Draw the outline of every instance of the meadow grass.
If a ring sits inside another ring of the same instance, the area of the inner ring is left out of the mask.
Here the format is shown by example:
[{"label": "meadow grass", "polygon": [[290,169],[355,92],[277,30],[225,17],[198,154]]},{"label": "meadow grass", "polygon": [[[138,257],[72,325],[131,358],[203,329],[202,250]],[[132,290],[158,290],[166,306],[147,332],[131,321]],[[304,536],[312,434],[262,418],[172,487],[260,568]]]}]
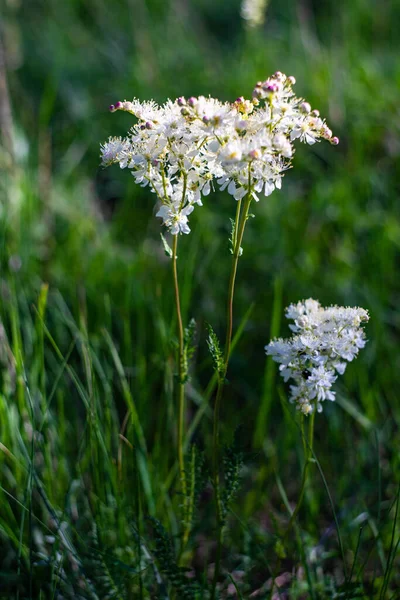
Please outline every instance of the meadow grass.
[{"label": "meadow grass", "polygon": [[[299,92],[327,112],[342,145],[296,152],[294,171],[286,174],[283,192],[260,202],[246,228],[235,299],[234,337],[220,417],[221,459],[232,499],[226,514],[218,591],[221,598],[269,598],[272,575],[279,577],[276,598],[397,598],[399,586],[399,429],[398,374],[400,366],[398,257],[400,242],[398,183],[399,132],[398,97],[400,70],[394,45],[400,16],[399,2],[377,6],[370,0],[356,0],[338,12],[336,4],[270,2],[265,26],[250,32],[239,18],[239,3],[155,1],[133,3],[81,2],[59,3],[51,0],[39,6],[10,4],[3,8],[15,133],[15,160],[12,168],[6,146],[1,153],[0,428],[0,597],[16,599],[57,598],[139,599],[210,598],[217,536],[212,481],[212,413],[217,383],[207,345],[208,323],[222,340],[225,334],[225,307],[230,265],[229,238],[233,198],[218,192],[191,217],[192,235],[179,239],[179,273],[183,324],[196,320],[195,348],[187,386],[185,435],[187,500],[182,497],[177,460],[177,329],[169,258],[165,255],[147,194],[116,170],[98,170],[98,144],[111,133],[111,119],[104,109],[118,97],[135,95],[159,100],[184,94],[214,94],[227,99],[250,94],[253,82],[278,69],[297,76]],[[338,388],[337,400],[317,416],[306,496],[288,540],[283,539],[300,491],[304,449],[298,420],[275,366],[262,350],[271,337],[288,334],[282,311],[288,304],[311,295],[325,304],[359,305],[369,309],[368,344],[357,362],[350,365]],[[189,517],[191,533],[182,553],[181,541]],[[121,134],[131,124],[121,116]],[[182,523],[182,503],[191,508]]]}]

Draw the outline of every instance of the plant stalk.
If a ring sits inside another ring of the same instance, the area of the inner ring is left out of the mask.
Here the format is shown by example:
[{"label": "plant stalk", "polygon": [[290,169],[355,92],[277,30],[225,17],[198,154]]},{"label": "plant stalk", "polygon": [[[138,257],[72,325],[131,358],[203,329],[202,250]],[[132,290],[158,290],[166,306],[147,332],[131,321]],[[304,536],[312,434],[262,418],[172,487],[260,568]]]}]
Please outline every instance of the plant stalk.
[{"label": "plant stalk", "polygon": [[179,345],[178,354],[178,426],[177,439],[178,453],[179,473],[184,501],[184,513],[186,513],[186,505],[187,489],[184,462],[183,439],[183,431],[185,408],[185,383],[184,346],[184,332],[181,313],[180,298],[177,268],[177,254],[178,234],[173,236],[172,255],[172,266],[174,286],[176,311],[178,327],[178,341]]},{"label": "plant stalk", "polygon": [[217,545],[217,550],[212,590],[211,596],[211,600],[215,599],[217,581],[219,576],[223,537],[223,524],[219,480],[219,420],[221,403],[229,362],[232,338],[233,324],[233,304],[235,284],[238,264],[245,227],[248,217],[249,209],[251,202],[251,193],[249,188],[249,192],[245,199],[243,207],[243,213],[241,216],[241,201],[239,201],[236,213],[232,263],[228,290],[227,309],[226,313],[227,327],[224,354],[224,365],[222,373],[219,374],[216,398],[214,407],[213,430],[213,455],[212,453],[214,487],[217,518],[217,528],[218,532]]},{"label": "plant stalk", "polygon": [[290,531],[292,527],[297,515],[301,507],[305,492],[307,481],[308,471],[310,463],[311,465],[313,447],[314,427],[315,414],[316,412],[316,407],[315,407],[310,417],[308,437],[308,442],[303,442],[306,450],[305,453],[305,462],[303,470],[302,481],[299,497],[298,501],[294,510],[290,518],[283,540],[285,542]]},{"label": "plant stalk", "polygon": [[[301,429],[302,439],[305,456],[305,463],[303,468],[302,481],[298,500],[295,508],[291,515],[288,525],[282,540],[282,544],[284,548],[288,536],[294,524],[301,507],[305,492],[307,481],[309,467],[312,461],[313,449],[314,427],[316,409],[316,405],[310,417],[309,423],[308,440],[305,439],[304,430],[304,418],[302,414]],[[281,563],[281,558],[279,558],[275,572],[272,578],[271,590],[269,598],[272,599],[275,585],[274,585],[277,574],[278,574]]]}]

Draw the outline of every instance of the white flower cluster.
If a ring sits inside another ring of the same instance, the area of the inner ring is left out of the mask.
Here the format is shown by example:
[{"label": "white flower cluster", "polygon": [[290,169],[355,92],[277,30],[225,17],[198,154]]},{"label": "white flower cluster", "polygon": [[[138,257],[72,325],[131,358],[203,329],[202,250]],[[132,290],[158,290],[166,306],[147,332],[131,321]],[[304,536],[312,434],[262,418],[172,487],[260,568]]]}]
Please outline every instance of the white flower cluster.
[{"label": "white flower cluster", "polygon": [[331,306],[324,309],[317,300],[309,299],[289,306],[286,310],[286,317],[294,321],[290,327],[294,333],[292,339],[274,339],[265,348],[267,354],[280,364],[280,372],[286,382],[291,377],[296,384],[291,386],[291,402],[297,403],[297,408],[307,415],[317,408],[318,412],[322,411],[321,402],[327,399],[333,401],[336,393],[330,389],[337,378],[337,374],[343,374],[347,365],[346,361],[352,361],[366,342],[362,324],[369,320],[368,312],[361,308]]},{"label": "white flower cluster", "polygon": [[317,110],[312,110],[308,103],[296,97],[292,88],[296,80],[278,72],[265,81],[257,83],[251,101],[240,97],[233,103],[223,103],[216,99],[203,97],[179,98],[159,106],[154,101],[142,102],[138,100],[119,102],[109,108],[113,112],[120,110],[133,114],[138,120],[125,138],[112,138],[100,147],[103,167],[118,162],[121,168],[129,168],[138,184],[150,187],[162,205],[157,214],[172,234],[189,233],[188,217],[196,204],[202,206],[202,198],[210,193],[214,180],[221,190],[225,189],[238,201],[246,195],[258,201],[258,194],[270,195],[275,188],[280,189],[283,174],[290,166],[294,151],[293,142],[298,139],[312,145],[322,137],[335,145],[339,141],[321,118]]},{"label": "white flower cluster", "polygon": [[269,0],[243,0],[241,7],[241,16],[247,23],[251,27],[257,27],[261,26],[264,22],[267,5]]}]

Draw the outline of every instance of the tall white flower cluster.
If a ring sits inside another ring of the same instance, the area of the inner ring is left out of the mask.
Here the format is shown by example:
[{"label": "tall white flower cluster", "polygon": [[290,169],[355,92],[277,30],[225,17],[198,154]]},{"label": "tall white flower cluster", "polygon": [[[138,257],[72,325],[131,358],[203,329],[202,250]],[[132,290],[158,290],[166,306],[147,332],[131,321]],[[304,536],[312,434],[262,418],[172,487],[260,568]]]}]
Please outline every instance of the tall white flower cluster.
[{"label": "tall white flower cluster", "polygon": [[247,23],[251,27],[259,27],[264,23],[266,10],[269,0],[243,0],[241,6],[241,16]]},{"label": "tall white flower cluster", "polygon": [[101,146],[101,156],[104,167],[117,162],[123,168],[129,168],[138,184],[149,187],[156,195],[161,205],[157,213],[172,234],[189,233],[188,217],[196,205],[202,205],[202,198],[208,195],[215,184],[222,190],[226,189],[237,201],[247,195],[258,201],[259,194],[270,195],[275,188],[280,189],[283,175],[290,166],[294,151],[293,143],[297,140],[312,144],[322,138],[336,145],[339,141],[316,111],[308,103],[294,95],[293,86],[296,80],[277,71],[271,78],[256,84],[251,101],[240,97],[233,103],[223,103],[216,99],[203,97],[179,98],[160,106],[153,102],[128,101],[118,102],[109,108],[113,112],[120,110],[130,112],[137,120],[125,138],[111,138]]},{"label": "tall white flower cluster", "polygon": [[349,361],[353,360],[358,354],[359,350],[365,346],[366,340],[362,324],[369,320],[368,312],[361,308],[331,306],[324,309],[317,300],[309,299],[289,306],[286,310],[286,317],[295,322],[289,326],[294,334],[291,339],[274,339],[265,348],[267,354],[280,364],[280,372],[285,381],[293,378],[295,385],[291,385],[291,402],[296,403],[298,409],[308,416],[316,407],[319,413],[323,410],[321,402],[327,399],[333,401],[336,393],[330,389],[337,378],[337,374],[343,374]]}]

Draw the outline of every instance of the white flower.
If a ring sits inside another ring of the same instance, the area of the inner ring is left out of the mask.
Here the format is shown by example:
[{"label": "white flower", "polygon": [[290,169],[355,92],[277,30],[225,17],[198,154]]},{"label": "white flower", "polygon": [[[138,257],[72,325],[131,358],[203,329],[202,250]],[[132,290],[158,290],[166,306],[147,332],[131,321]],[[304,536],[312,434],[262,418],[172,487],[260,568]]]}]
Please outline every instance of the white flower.
[{"label": "white flower", "polygon": [[239,139],[228,143],[228,144],[221,149],[219,156],[222,164],[225,165],[235,164],[241,161],[243,152],[242,149],[242,145]]},{"label": "white flower", "polygon": [[171,235],[176,235],[181,232],[186,234],[190,233],[190,229],[188,225],[188,220],[187,216],[193,211],[193,207],[194,206],[190,205],[180,210],[180,208],[173,205],[169,206],[164,204],[159,210],[155,216],[162,218],[164,224],[169,228]]},{"label": "white flower", "polygon": [[293,378],[295,385],[290,386],[291,394],[290,398],[305,415],[310,414],[315,408],[320,412],[322,408],[321,402],[335,399],[335,392],[331,389],[338,376],[344,373],[347,362],[351,361],[358,355],[359,349],[364,347],[366,342],[362,324],[369,320],[368,312],[361,308],[347,308],[335,306],[324,308],[317,301],[310,299],[291,305],[286,309],[286,317],[294,321],[290,326],[294,334],[290,339],[272,340],[265,348],[267,355],[271,355],[274,361],[280,363],[279,370],[285,381]]},{"label": "white flower", "polygon": [[242,0],[241,13],[242,18],[246,20],[250,27],[256,27],[261,25],[264,23],[265,17],[266,8],[269,0]]},{"label": "white flower", "polygon": [[275,148],[279,152],[286,158],[291,158],[293,153],[292,145],[288,139],[281,133],[277,133],[274,137],[272,141]]},{"label": "white flower", "polygon": [[124,151],[128,144],[127,140],[124,140],[120,137],[110,137],[107,143],[101,145],[101,164],[104,166],[108,166],[114,163],[119,161],[121,155]]},{"label": "white flower", "polygon": [[318,402],[325,400],[327,398],[330,400],[334,400],[334,393],[329,390],[337,378],[332,370],[328,370],[323,366],[320,365],[310,371],[310,375],[306,378],[306,384],[310,391],[308,396],[310,399],[317,398]]}]

